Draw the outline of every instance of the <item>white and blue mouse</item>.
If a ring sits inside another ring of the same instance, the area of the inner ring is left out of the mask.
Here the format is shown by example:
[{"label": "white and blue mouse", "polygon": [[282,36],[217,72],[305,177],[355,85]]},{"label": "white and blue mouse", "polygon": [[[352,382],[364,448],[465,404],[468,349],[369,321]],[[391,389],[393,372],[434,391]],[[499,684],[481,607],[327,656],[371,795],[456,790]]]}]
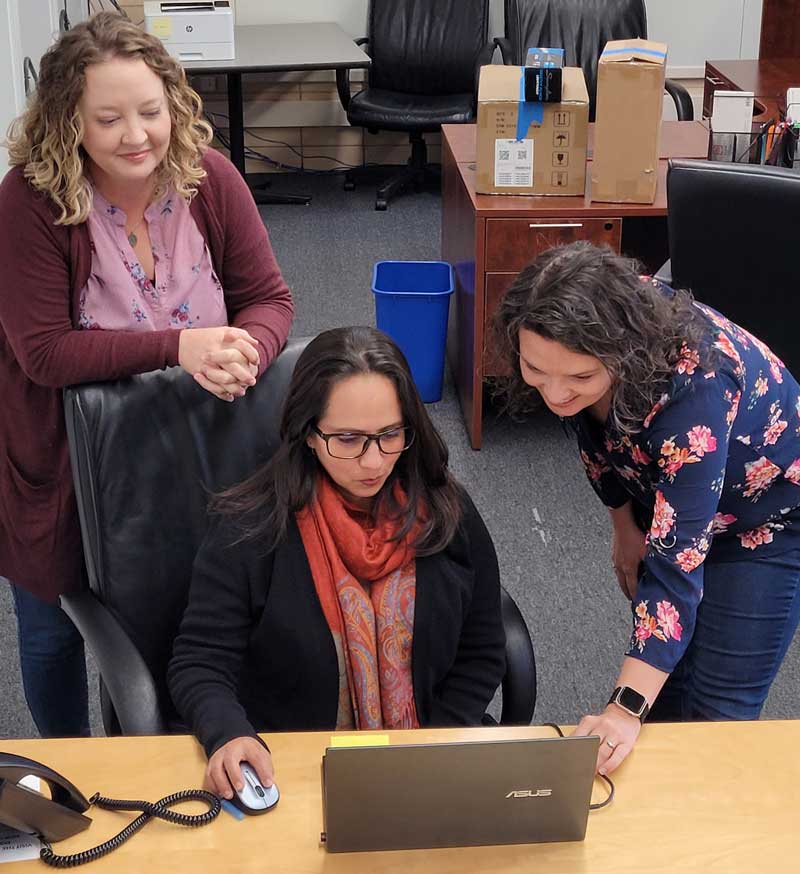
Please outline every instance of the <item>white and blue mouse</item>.
[{"label": "white and blue mouse", "polygon": [[248,815],[258,815],[263,814],[275,807],[280,797],[278,789],[274,782],[271,787],[263,787],[256,771],[248,762],[244,761],[239,764],[244,782],[242,790],[235,790],[234,794],[230,800],[239,810]]}]

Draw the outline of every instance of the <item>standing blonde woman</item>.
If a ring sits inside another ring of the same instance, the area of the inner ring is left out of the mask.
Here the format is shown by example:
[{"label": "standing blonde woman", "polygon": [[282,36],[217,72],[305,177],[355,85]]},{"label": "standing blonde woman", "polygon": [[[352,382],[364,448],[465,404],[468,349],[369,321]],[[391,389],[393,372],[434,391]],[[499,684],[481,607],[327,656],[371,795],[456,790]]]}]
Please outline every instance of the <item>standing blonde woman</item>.
[{"label": "standing blonde woman", "polygon": [[[0,426],[0,574],[11,582],[18,622],[21,666],[26,698],[39,731],[44,737],[89,733],[84,652],[80,636],[57,604],[58,595],[83,584],[83,561],[61,402],[61,389],[68,384],[117,378],[179,364],[205,389],[227,402],[245,393],[284,345],[292,319],[292,302],[251,195],[233,165],[208,146],[212,133],[201,117],[200,97],[188,86],[184,71],[158,40],[116,13],[101,13],[65,34],[42,58],[37,90],[25,114],[13,125],[8,143],[12,168],[0,186],[0,388],[4,409]],[[137,463],[134,457],[118,459],[121,465]]]}]

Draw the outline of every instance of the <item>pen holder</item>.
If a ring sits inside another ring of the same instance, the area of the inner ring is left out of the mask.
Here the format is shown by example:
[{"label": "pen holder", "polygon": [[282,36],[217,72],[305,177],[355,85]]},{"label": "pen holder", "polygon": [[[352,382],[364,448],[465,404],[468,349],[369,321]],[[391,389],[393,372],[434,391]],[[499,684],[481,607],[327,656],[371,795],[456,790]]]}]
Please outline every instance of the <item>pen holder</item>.
[{"label": "pen holder", "polygon": [[760,164],[766,160],[766,133],[762,131],[762,126],[758,124],[753,124],[751,132],[731,132],[710,130],[709,137],[708,160],[718,162]]}]

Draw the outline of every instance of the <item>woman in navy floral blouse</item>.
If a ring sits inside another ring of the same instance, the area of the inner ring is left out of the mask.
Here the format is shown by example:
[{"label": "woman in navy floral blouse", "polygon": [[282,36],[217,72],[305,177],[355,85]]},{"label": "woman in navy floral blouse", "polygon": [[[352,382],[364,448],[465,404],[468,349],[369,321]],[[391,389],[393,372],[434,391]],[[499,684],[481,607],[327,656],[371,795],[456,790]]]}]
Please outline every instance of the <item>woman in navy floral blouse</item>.
[{"label": "woman in navy floral blouse", "polygon": [[709,307],[638,273],[630,261],[583,242],[547,251],[518,276],[503,300],[496,319],[513,369],[511,398],[520,402],[534,388],[550,409],[573,426],[590,482],[611,513],[613,533],[612,561],[620,586],[632,605],[633,630],[613,697],[601,715],[584,716],[575,732],[601,736],[598,770],[611,773],[634,747],[644,716],[665,720],[757,718],[800,620],[800,385],[765,344]]}]

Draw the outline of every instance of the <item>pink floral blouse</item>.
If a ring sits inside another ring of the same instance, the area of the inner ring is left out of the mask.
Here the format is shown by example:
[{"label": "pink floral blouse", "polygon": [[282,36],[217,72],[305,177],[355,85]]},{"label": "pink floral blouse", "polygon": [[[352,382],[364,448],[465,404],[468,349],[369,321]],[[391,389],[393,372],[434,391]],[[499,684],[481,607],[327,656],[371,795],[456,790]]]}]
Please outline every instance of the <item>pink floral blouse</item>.
[{"label": "pink floral blouse", "polygon": [[88,219],[92,256],[91,274],[80,296],[79,326],[84,329],[143,331],[220,326],[229,324],[222,286],[214,272],[209,251],[183,197],[172,191],[148,207],[145,214],[155,265],[154,282],[147,277],[125,233],[126,214],[95,190],[93,208]]},{"label": "pink floral blouse", "polygon": [[652,515],[645,557],[633,609],[633,630],[627,653],[669,673],[676,666],[692,637],[697,609],[703,595],[703,567],[709,557],[722,562],[754,555],[776,554],[786,549],[782,535],[789,528],[800,524],[800,386],[776,355],[762,342],[709,307],[697,303],[708,319],[707,343],[715,349],[717,361],[712,369],[701,366],[700,350],[684,345],[671,383],[643,421],[639,433],[620,435],[608,424],[601,426],[582,413],[570,421],[577,432],[582,459],[592,486],[607,506],[618,507],[631,500]]}]

